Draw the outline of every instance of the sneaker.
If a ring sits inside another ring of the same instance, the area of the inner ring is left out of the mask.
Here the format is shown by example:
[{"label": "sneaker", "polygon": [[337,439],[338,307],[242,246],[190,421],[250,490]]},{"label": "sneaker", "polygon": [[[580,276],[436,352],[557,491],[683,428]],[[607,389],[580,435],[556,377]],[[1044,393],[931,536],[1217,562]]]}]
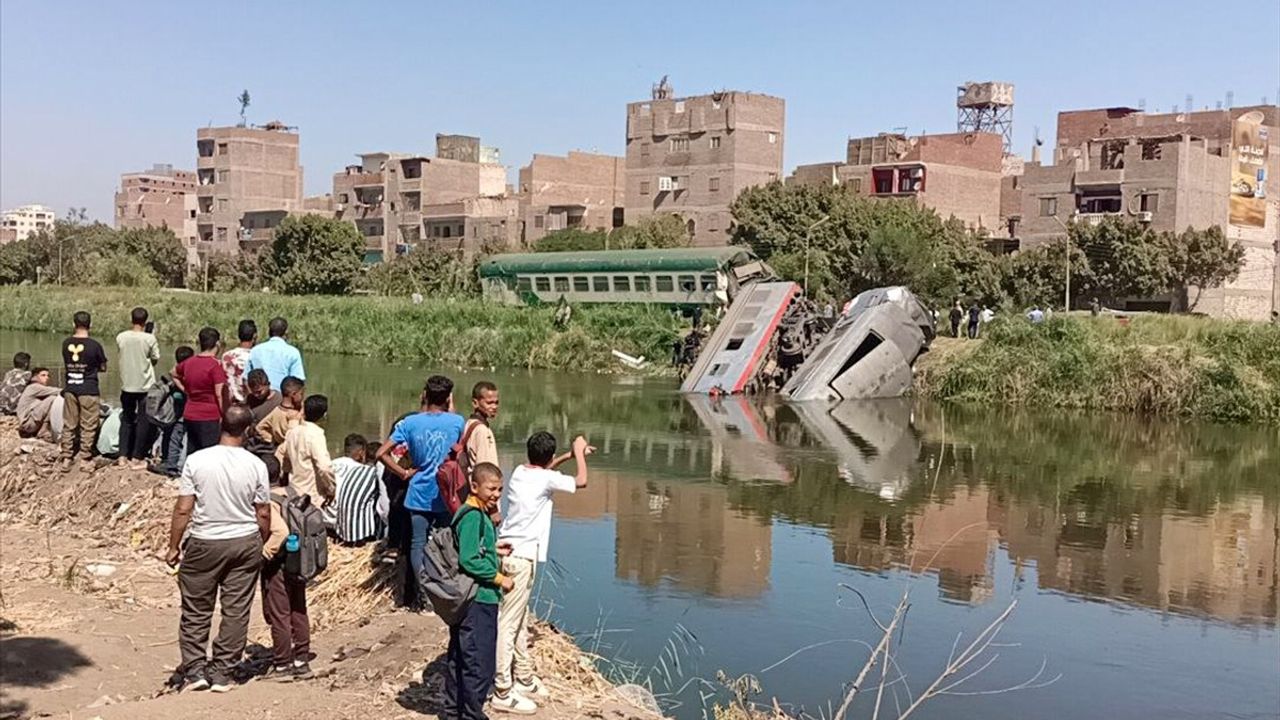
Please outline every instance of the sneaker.
[{"label": "sneaker", "polygon": [[512,689],[505,692],[495,691],[490,704],[493,711],[522,715],[531,715],[537,712],[538,706],[531,700]]},{"label": "sneaker", "polygon": [[294,679],[293,668],[292,664],[281,664],[271,665],[262,676],[263,679],[281,682],[290,682]]},{"label": "sneaker", "polygon": [[189,673],[178,670],[173,673],[166,682],[166,688],[174,692],[191,691],[196,691],[208,689],[209,684],[202,671]]},{"label": "sneaker", "polygon": [[208,673],[207,686],[210,692],[219,693],[225,693],[232,689],[233,685],[232,681],[226,674],[219,672]]},{"label": "sneaker", "polygon": [[521,695],[527,698],[533,698],[546,699],[550,697],[550,692],[536,675],[526,680],[517,679],[514,686],[514,690]]},{"label": "sneaker", "polygon": [[308,680],[314,678],[315,674],[310,667],[309,663],[304,661],[295,661],[290,671],[295,680]]}]

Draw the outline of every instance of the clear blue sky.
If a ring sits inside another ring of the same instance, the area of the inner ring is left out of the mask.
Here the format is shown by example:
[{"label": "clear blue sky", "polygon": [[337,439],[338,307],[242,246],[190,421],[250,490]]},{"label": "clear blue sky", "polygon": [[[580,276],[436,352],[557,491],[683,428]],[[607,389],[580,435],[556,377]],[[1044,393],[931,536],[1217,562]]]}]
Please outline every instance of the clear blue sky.
[{"label": "clear blue sky", "polygon": [[1129,2],[1002,0],[997,2],[833,3],[748,0],[718,3],[510,2],[203,2],[4,0],[0,5],[0,207],[40,201],[61,211],[85,205],[92,216],[109,221],[118,174],[163,162],[194,168],[196,127],[236,123],[240,90],[251,90],[250,122],[278,119],[299,126],[307,194],[330,191],[330,176],[363,150],[432,152],[437,131],[473,134],[501,148],[503,161],[514,170],[535,152],[563,153],[571,148],[623,153],[625,103],[647,97],[651,83],[667,73],[680,96],[725,88],[778,94],[787,100],[786,167],[843,158],[846,137],[905,127],[912,131],[948,132],[955,124],[954,89],[962,81],[996,79],[1016,83],[1015,150],[1026,155],[1035,125],[1051,146],[1057,110],[1147,102],[1147,110],[1168,109],[1192,92],[1197,106],[1210,105],[1234,89],[1236,104],[1251,104],[1280,93],[1280,13],[1272,0],[1221,9],[1203,1]]}]

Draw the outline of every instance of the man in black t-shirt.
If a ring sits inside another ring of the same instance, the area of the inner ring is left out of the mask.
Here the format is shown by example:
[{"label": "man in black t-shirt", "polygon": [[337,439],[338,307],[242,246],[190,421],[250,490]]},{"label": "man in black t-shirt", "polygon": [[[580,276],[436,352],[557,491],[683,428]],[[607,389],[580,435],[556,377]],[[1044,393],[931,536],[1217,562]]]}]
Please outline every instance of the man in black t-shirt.
[{"label": "man in black t-shirt", "polygon": [[73,335],[62,342],[61,347],[65,374],[64,391],[64,426],[61,438],[61,454],[64,465],[69,468],[79,451],[86,463],[92,460],[100,418],[100,398],[99,373],[106,370],[107,360],[102,345],[89,336],[91,318],[89,312],[79,311],[73,315],[74,327]]}]

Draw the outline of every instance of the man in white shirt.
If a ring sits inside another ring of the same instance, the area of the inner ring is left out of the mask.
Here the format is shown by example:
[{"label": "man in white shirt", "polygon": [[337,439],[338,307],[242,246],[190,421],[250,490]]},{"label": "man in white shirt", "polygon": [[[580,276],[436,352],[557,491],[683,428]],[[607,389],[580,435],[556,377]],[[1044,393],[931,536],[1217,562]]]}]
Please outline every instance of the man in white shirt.
[{"label": "man in white shirt", "polygon": [[[176,689],[228,691],[232,684],[230,673],[239,662],[244,651],[264,540],[270,535],[270,507],[267,469],[261,460],[241,447],[245,433],[252,424],[252,415],[246,406],[232,405],[223,416],[220,444],[189,454],[181,472],[178,497],[173,513],[167,562],[174,567],[181,561],[178,577],[182,609],[178,641],[183,662],[168,683]],[[221,602],[221,621],[209,660],[206,650],[215,604]]]},{"label": "man in white shirt", "polygon": [[[546,698],[549,694],[535,673],[528,647],[529,603],[538,563],[547,561],[553,506],[553,494],[557,492],[572,493],[587,486],[588,476],[586,457],[594,450],[581,435],[573,440],[571,453],[555,457],[556,439],[548,432],[537,432],[527,440],[528,463],[517,467],[512,473],[506,489],[507,509],[499,534],[499,544],[510,545],[510,554],[502,560],[501,573],[513,579],[514,588],[504,593],[499,610],[498,626],[497,671],[492,707],[495,711],[528,714],[537,710],[533,697]],[[555,468],[572,458],[576,464],[576,476],[559,473]]]}]

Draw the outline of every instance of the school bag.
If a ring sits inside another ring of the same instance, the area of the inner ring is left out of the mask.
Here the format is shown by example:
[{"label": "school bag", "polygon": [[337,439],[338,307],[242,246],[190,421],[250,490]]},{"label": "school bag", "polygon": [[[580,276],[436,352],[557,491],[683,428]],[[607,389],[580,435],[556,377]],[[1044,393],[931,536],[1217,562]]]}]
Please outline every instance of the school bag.
[{"label": "school bag", "polygon": [[[469,513],[478,510],[470,505],[455,515],[449,526],[434,529],[424,550],[424,563],[418,579],[421,591],[430,601],[435,614],[449,626],[457,625],[464,617],[477,592],[476,580],[461,570],[458,550],[457,529],[459,521]],[[483,523],[479,529],[483,536]]]},{"label": "school bag", "polygon": [[467,424],[459,441],[452,446],[448,456],[438,469],[436,476],[439,496],[450,514],[456,513],[469,494],[469,480],[467,471],[463,464],[467,456],[466,447],[472,432],[481,422],[477,420],[470,420]]},{"label": "school bag", "polygon": [[153,424],[165,429],[172,427],[178,419],[171,381],[167,376],[161,376],[160,380],[147,391],[144,403],[144,412]]},{"label": "school bag", "polygon": [[310,581],[327,567],[327,534],[322,510],[313,504],[309,495],[297,493],[292,487],[287,487],[287,497],[283,501],[275,495],[270,499],[280,510],[290,534],[298,536],[299,546],[297,552],[286,552],[283,569],[287,577],[297,580]]}]

